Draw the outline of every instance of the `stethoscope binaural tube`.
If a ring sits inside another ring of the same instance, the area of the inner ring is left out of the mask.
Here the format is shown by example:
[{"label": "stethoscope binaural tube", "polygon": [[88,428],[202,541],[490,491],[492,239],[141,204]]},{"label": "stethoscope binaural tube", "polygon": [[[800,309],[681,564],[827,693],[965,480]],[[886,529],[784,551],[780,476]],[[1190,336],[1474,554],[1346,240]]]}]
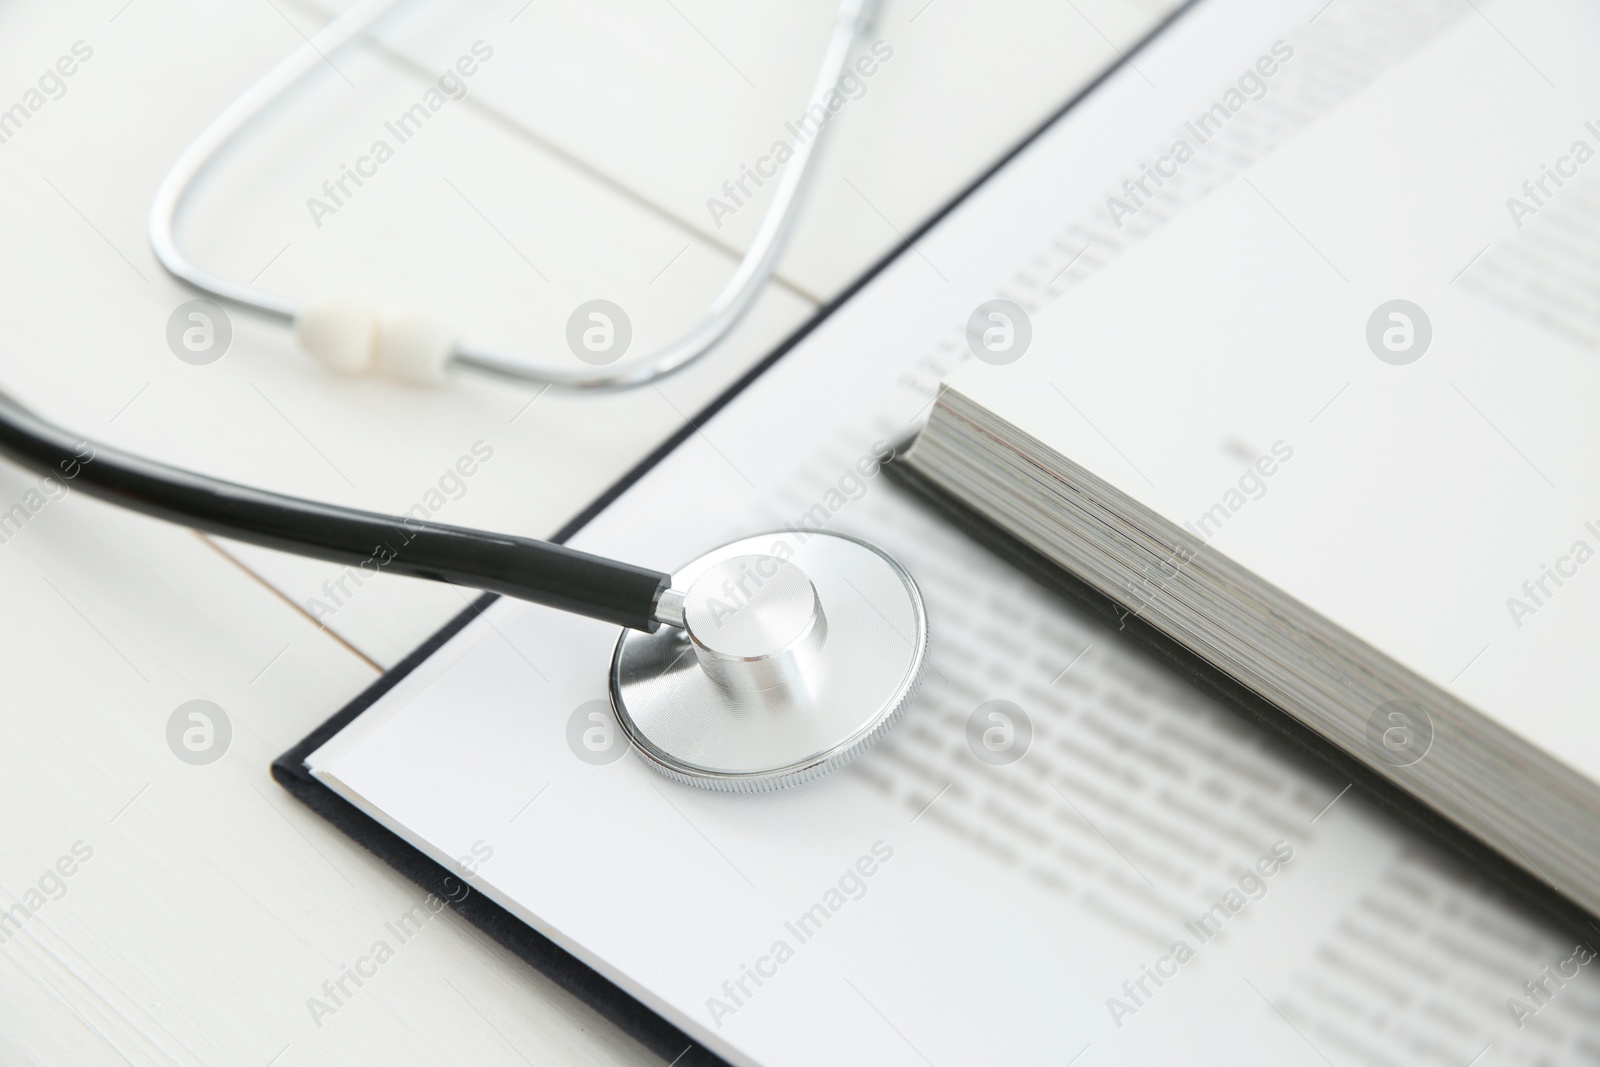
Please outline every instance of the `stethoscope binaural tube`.
[{"label": "stethoscope binaural tube", "polygon": [[39,418],[11,397],[0,392],[0,453],[21,465],[64,481],[88,494],[147,515],[244,542],[346,565],[373,563],[388,573],[445,582],[502,594],[647,633],[659,629],[658,603],[671,584],[668,575],[541,541],[341,507],[279,494],[203,475],[84,440]]},{"label": "stethoscope binaural tube", "polygon": [[[159,186],[149,212],[148,235],[156,258],[169,274],[208,297],[291,325],[302,348],[324,364],[346,373],[376,372],[424,383],[440,382],[447,370],[461,368],[525,384],[581,391],[611,391],[639,387],[681,370],[709,353],[743,320],[765,288],[794,229],[833,123],[825,121],[812,136],[794,144],[764,215],[741,261],[702,315],[690,328],[653,352],[614,365],[574,368],[540,367],[521,358],[459,339],[451,326],[409,314],[386,319],[380,309],[321,297],[302,302],[223,277],[193,262],[179,242],[179,221],[195,184],[243,131],[339,48],[367,33],[399,0],[361,0],[290,55],[216,117],[177,158]],[[874,21],[878,0],[840,0],[809,99],[822,101],[847,75],[855,47]]]}]

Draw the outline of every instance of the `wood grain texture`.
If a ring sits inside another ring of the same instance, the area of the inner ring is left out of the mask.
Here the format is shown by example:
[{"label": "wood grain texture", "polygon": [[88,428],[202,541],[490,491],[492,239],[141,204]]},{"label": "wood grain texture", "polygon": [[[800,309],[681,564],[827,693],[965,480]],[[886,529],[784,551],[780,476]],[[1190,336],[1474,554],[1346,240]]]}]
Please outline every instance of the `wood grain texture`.
[{"label": "wood grain texture", "polygon": [[[70,494],[46,502],[0,544],[0,805],[0,909],[0,1062],[10,1064],[654,1063],[653,1056],[445,910],[319,1021],[307,1007],[421,901],[415,888],[291,800],[269,780],[267,765],[462,605],[458,591],[383,577],[357,589],[320,628],[306,610],[338,569],[210,542]],[[0,7],[0,105],[9,106],[79,40],[94,53],[0,150],[7,239],[0,253],[0,383],[78,431],[233,478],[362,506],[403,510],[424,500],[475,441],[490,442],[495,454],[459,493],[449,485],[436,518],[530,534],[551,532],[1040,118],[1157,13],[1151,2],[961,4],[954,0],[889,5],[879,32],[898,52],[849,115],[782,278],[723,351],[660,387],[603,399],[541,396],[490,382],[460,381],[438,391],[329,378],[296,352],[279,327],[237,316],[230,354],[207,368],[179,363],[163,340],[168,315],[191,295],[159,270],[144,238],[144,214],[165,168],[208,119],[328,17],[311,1],[92,0]],[[343,55],[219,169],[197,204],[189,245],[209,265],[295,295],[359,291],[406,306],[427,304],[493,342],[524,349],[597,291],[629,307],[641,346],[686,326],[735,264],[764,204],[759,198],[719,229],[703,201],[801,107],[832,4],[813,0],[761,10],[729,2],[593,5],[456,2],[397,18],[390,51]],[[425,83],[424,73],[484,36],[496,36],[498,67],[321,228],[309,221],[303,201]],[[211,765],[188,765],[168,747],[167,722],[181,703],[214,701],[233,727],[228,751]],[[0,513],[42,489],[35,477],[0,466]]]}]

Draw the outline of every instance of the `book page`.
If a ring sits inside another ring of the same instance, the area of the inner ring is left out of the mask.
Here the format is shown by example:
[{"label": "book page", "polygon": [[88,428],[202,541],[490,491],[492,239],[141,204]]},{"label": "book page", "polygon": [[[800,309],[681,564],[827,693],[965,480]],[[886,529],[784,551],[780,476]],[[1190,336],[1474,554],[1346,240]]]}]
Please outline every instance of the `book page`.
[{"label": "book page", "polygon": [[1591,778],[1600,778],[1600,676],[1592,650],[1600,635],[1600,587],[1584,565],[1600,551],[1600,475],[1588,460],[1600,375],[1595,353],[1592,227],[1600,164],[1581,164],[1600,152],[1597,73],[1584,44],[1600,37],[1600,13],[1570,0],[1482,5],[1350,101],[1177,217],[1161,235],[1034,319],[1030,355],[1008,366],[969,365],[950,379],[959,390],[1372,646]]}]

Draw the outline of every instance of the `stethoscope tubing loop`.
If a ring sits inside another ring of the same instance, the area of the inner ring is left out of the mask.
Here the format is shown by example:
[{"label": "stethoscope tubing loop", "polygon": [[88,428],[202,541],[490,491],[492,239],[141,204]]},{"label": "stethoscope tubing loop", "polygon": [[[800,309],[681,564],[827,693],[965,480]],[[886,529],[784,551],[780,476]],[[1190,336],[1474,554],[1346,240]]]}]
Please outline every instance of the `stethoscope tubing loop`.
[{"label": "stethoscope tubing loop", "polygon": [[[795,225],[833,122],[824,122],[814,136],[795,146],[748,250],[704,314],[680,336],[647,355],[613,366],[564,369],[536,367],[524,360],[463,341],[455,342],[446,364],[528,384],[574,390],[609,391],[640,387],[683,369],[710,352],[744,319],[773,275]],[[202,294],[240,309],[294,325],[306,308],[301,302],[222,277],[197,265],[184,251],[176,235],[181,216],[195,186],[230,143],[329,56],[369,29],[402,0],[362,0],[287,57],[213,119],[179,156],[159,185],[148,216],[148,235],[155,256],[168,273]],[[818,101],[839,84],[857,44],[875,17],[877,0],[841,0],[810,98]]]}]

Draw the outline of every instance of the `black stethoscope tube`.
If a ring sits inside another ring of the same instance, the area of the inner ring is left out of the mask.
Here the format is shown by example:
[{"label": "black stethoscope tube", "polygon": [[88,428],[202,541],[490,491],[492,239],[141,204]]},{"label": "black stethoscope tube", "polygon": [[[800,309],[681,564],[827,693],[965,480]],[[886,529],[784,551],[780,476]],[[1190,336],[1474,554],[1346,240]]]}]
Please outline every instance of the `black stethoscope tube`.
[{"label": "black stethoscope tube", "polygon": [[656,631],[655,609],[659,595],[669,587],[669,575],[541,541],[356,510],[282,495],[209,477],[80,439],[42,420],[13,399],[0,392],[0,454],[97,497],[144,514],[236,540],[337,563],[486,590],[646,632]]}]

